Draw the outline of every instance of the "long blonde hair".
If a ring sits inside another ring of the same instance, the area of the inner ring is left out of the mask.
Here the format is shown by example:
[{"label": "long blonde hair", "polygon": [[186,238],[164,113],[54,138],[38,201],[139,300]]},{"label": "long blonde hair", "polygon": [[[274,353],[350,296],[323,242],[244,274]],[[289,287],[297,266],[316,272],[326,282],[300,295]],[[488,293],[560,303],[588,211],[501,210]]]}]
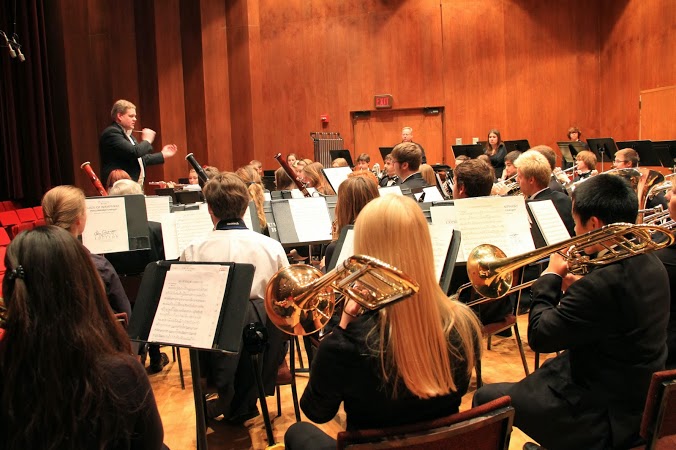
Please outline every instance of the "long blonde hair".
[{"label": "long blonde hair", "polygon": [[42,200],[42,207],[45,221],[47,225],[54,225],[72,232],[73,227],[78,219],[85,213],[85,196],[83,190],[71,185],[61,185],[53,188],[46,193]]},{"label": "long blonde hair", "polygon": [[267,228],[267,223],[264,210],[264,190],[262,186],[261,179],[255,167],[251,165],[247,165],[239,168],[235,173],[239,178],[247,184],[248,190],[251,197],[256,205],[257,213],[261,229],[264,230]]},{"label": "long blonde hair", "polygon": [[[419,283],[420,289],[416,295],[382,309],[379,313],[379,323],[372,332],[378,333],[380,362],[384,380],[393,384],[396,394],[398,383],[403,382],[408,390],[419,398],[428,398],[446,394],[458,390],[453,375],[454,368],[462,359],[466,362],[468,376],[474,367],[475,357],[479,357],[481,332],[478,320],[472,311],[463,304],[450,300],[440,288],[435,274],[431,240],[428,225],[422,211],[411,198],[387,195],[373,200],[364,207],[356,220],[354,248],[356,254],[365,254],[382,260],[400,269]],[[452,332],[456,333],[461,344],[455,346],[451,341]]]}]

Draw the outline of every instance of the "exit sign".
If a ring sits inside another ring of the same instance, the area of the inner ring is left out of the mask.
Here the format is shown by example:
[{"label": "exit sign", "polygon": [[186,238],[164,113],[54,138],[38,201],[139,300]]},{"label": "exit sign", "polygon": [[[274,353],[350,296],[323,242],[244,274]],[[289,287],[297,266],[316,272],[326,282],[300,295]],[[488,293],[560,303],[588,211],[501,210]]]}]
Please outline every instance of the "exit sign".
[{"label": "exit sign", "polygon": [[375,95],[374,99],[374,103],[375,109],[383,109],[392,108],[393,104],[393,96],[388,94],[385,94],[381,95]]}]

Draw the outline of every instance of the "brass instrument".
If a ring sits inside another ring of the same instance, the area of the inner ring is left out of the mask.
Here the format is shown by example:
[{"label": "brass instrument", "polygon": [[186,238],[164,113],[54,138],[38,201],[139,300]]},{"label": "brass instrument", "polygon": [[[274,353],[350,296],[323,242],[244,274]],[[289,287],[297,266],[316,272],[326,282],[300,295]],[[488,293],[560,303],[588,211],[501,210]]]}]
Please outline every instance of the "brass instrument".
[{"label": "brass instrument", "polygon": [[507,189],[504,195],[515,196],[521,195],[520,185],[516,180],[517,174],[515,174],[496,184],[495,183],[494,188],[502,184]]},{"label": "brass instrument", "polygon": [[670,216],[670,211],[663,209],[662,205],[658,205],[658,206],[644,210],[643,223],[645,224],[663,227],[672,230],[676,227],[676,222]]},{"label": "brass instrument", "polygon": [[418,284],[396,268],[374,258],[363,255],[355,255],[348,258],[332,271],[324,275],[316,268],[306,265],[290,265],[277,272],[266,285],[265,306],[268,317],[281,331],[293,335],[308,335],[318,331],[326,325],[333,313],[335,305],[335,291],[343,294],[346,299],[351,299],[367,310],[376,310],[415,294],[419,288]]},{"label": "brass instrument", "polygon": [[665,176],[663,181],[655,184],[650,188],[647,194],[647,199],[651,200],[660,194],[664,194],[673,188],[673,181],[676,176],[676,172]]},{"label": "brass instrument", "polygon": [[[636,255],[646,253],[669,246],[676,240],[674,236],[667,228],[642,224],[615,223],[534,251],[508,258],[498,247],[488,244],[479,245],[473,249],[467,259],[467,271],[471,284],[478,293],[490,299],[500,298],[510,292],[528,287],[532,282],[512,288],[514,270],[545,258],[554,253],[559,253],[567,260],[570,273],[580,275],[588,273],[591,267],[602,266]],[[586,247],[601,245],[608,250],[605,254],[593,258],[583,252]],[[652,234],[662,232],[668,238],[663,242],[657,243],[652,240]]]}]

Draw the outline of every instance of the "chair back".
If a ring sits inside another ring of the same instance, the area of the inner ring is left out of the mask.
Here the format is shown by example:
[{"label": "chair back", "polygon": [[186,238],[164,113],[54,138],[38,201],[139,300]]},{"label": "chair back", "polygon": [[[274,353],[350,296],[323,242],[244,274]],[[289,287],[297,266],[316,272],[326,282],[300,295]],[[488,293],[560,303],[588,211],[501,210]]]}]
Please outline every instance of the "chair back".
[{"label": "chair back", "polygon": [[[653,374],[647,397],[641,425],[640,434],[647,442],[646,449],[651,449],[660,448],[660,439],[664,437],[676,435],[676,370],[665,370]],[[670,448],[674,441],[665,448]]]},{"label": "chair back", "polygon": [[410,449],[430,449],[471,448],[475,450],[507,450],[514,417],[514,408],[510,406],[511,400],[508,395],[469,410],[431,421],[390,428],[340,432],[337,437],[337,449],[382,449],[387,448]]}]

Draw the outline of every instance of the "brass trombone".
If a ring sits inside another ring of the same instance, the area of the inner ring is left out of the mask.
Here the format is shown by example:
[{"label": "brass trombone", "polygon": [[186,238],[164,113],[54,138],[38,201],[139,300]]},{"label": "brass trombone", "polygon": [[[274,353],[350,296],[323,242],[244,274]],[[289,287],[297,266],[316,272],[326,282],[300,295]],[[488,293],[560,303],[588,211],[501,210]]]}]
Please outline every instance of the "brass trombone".
[{"label": "brass trombone", "polygon": [[[570,239],[523,254],[508,258],[498,247],[488,244],[479,245],[473,249],[467,259],[467,271],[471,284],[478,293],[485,297],[492,299],[499,298],[511,292],[530,286],[534,281],[512,288],[514,270],[545,258],[554,253],[559,253],[568,261],[569,272],[578,275],[586,274],[593,267],[606,265],[629,257],[661,249],[674,243],[676,237],[666,228],[658,226],[641,224],[615,223]],[[608,251],[601,256],[592,257],[584,252],[584,249],[596,245],[601,245]],[[657,243],[652,240],[652,235],[657,232],[662,232],[667,238],[664,242]],[[466,287],[462,285],[458,293]]]},{"label": "brass trombone", "polygon": [[363,310],[376,310],[417,293],[419,288],[418,284],[398,269],[379,260],[365,255],[355,255],[348,258],[332,271],[324,275],[316,268],[306,265],[290,265],[277,272],[266,285],[265,306],[268,317],[279,329],[288,334],[300,336],[312,334],[323,328],[332,316],[335,305],[335,291],[342,293],[346,299],[351,299],[360,305]]}]

